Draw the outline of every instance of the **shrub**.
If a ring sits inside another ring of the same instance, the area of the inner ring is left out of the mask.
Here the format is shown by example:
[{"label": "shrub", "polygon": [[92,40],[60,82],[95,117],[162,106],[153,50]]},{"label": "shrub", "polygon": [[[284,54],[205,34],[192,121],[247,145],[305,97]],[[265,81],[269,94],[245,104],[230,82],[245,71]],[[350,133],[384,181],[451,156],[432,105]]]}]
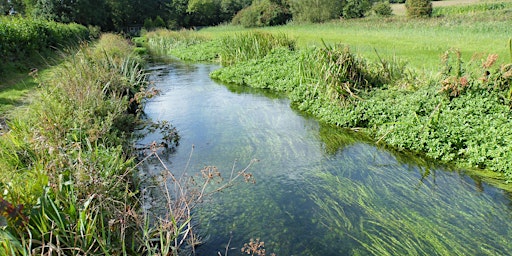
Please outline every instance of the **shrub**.
[{"label": "shrub", "polygon": [[37,54],[53,48],[57,48],[61,49],[67,46],[75,45],[82,41],[89,39],[89,30],[84,26],[72,23],[70,24],[63,24],[55,22],[17,17],[0,17],[0,59],[11,61],[17,61],[25,59]]},{"label": "shrub", "polygon": [[430,0],[407,0],[405,4],[407,15],[407,16],[411,18],[426,17],[431,17],[433,9],[432,4]]},{"label": "shrub", "polygon": [[371,9],[371,3],[367,0],[346,0],[346,1],[343,6],[342,11],[342,15],[343,17],[348,19],[355,18],[360,18],[364,17],[367,11]]},{"label": "shrub", "polygon": [[154,27],[153,22],[151,18],[146,18],[144,21],[143,28],[147,30],[151,30]]},{"label": "shrub", "polygon": [[384,17],[391,16],[392,14],[392,9],[390,3],[386,1],[381,1],[383,2],[377,2],[372,6],[372,10],[375,15]]},{"label": "shrub", "polygon": [[292,0],[288,3],[290,4],[290,9],[292,13],[294,22],[323,22],[332,19],[340,17],[342,15],[342,11],[343,1],[337,0],[321,0],[317,1],[305,0]]},{"label": "shrub", "polygon": [[245,27],[258,27],[280,25],[286,23],[289,18],[291,17],[287,9],[282,6],[275,3],[269,0],[258,0],[253,2],[253,4],[243,9],[234,16],[231,22],[236,25],[241,25]]},{"label": "shrub", "polygon": [[154,21],[153,24],[154,27],[159,28],[165,28],[166,26],[166,24],[164,20],[159,16],[157,16]]}]

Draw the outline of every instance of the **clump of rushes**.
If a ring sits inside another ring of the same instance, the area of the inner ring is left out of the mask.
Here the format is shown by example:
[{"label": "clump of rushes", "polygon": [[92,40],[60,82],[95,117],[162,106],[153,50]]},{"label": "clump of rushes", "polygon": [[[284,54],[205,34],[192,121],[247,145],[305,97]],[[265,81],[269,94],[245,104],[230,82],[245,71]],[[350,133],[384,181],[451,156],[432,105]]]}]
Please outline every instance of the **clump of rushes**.
[{"label": "clump of rushes", "polygon": [[270,53],[273,49],[280,48],[287,48],[292,50],[295,49],[295,40],[290,39],[286,34],[274,34],[266,32],[256,31],[252,31],[250,32],[242,33],[223,38],[221,42],[220,60],[222,65],[227,66],[239,62],[241,62],[253,59],[260,59]]},{"label": "clump of rushes", "polygon": [[352,53],[348,47],[340,45],[330,46],[324,43],[324,47],[316,49],[312,51],[303,51],[304,57],[301,58],[300,71],[301,83],[315,91],[320,88],[327,97],[332,100],[344,102],[351,99],[358,99],[361,92],[366,92],[384,85],[397,82],[407,75],[406,65],[398,60],[388,61],[379,58],[380,62],[372,63]]},{"label": "clump of rushes", "polygon": [[60,254],[70,255],[113,254],[126,253],[130,250],[125,245],[130,236],[127,213],[136,207],[136,202],[131,173],[134,161],[126,152],[131,130],[124,125],[135,120],[135,112],[130,110],[130,102],[143,92],[146,85],[146,75],[137,57],[131,55],[132,48],[123,37],[108,34],[103,36],[95,47],[84,45],[64,63],[52,70],[51,74],[39,79],[40,88],[29,105],[13,113],[9,125],[9,129],[0,136],[0,151],[1,185],[0,211],[3,226],[0,230],[0,255]]},{"label": "clump of rushes", "polygon": [[208,41],[208,39],[193,32],[189,30],[174,31],[159,29],[154,31],[146,33],[143,37],[146,38],[146,42],[150,51],[151,55],[162,56],[166,56],[172,53],[175,48],[184,49],[191,46]]}]

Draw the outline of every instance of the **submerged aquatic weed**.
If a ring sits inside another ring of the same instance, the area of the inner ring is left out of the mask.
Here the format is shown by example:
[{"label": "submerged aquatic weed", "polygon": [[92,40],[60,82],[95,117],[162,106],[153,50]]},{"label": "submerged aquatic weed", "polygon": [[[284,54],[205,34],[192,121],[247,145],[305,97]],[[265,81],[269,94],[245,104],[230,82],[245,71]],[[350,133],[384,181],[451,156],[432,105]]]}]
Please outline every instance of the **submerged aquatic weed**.
[{"label": "submerged aquatic weed", "polygon": [[[448,254],[465,255],[499,255],[511,253],[512,248],[506,241],[508,227],[496,228],[489,220],[493,215],[507,218],[509,209],[505,206],[488,208],[481,207],[494,200],[492,195],[484,194],[474,195],[477,185],[458,177],[460,184],[456,185],[450,184],[459,174],[443,174],[438,177],[435,172],[425,176],[396,174],[405,166],[392,162],[383,152],[364,153],[361,148],[361,159],[343,158],[348,164],[312,174],[318,178],[318,182],[311,183],[312,199],[318,207],[319,225],[328,228],[331,239],[353,243],[352,253],[376,255],[444,255]],[[364,160],[370,161],[364,168],[349,163]],[[475,188],[461,191],[460,187],[476,186]]]}]

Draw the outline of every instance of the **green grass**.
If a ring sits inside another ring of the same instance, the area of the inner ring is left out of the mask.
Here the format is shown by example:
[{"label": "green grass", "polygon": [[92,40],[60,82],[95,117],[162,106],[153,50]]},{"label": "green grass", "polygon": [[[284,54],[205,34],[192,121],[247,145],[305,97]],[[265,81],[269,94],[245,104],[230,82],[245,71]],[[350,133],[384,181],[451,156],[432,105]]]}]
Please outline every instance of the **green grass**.
[{"label": "green grass", "polygon": [[[381,18],[371,17],[355,20],[341,20],[320,24],[293,24],[259,29],[268,32],[285,34],[292,39],[296,39],[299,48],[305,48],[312,45],[321,45],[323,40],[328,43],[343,44],[350,46],[351,50],[371,60],[377,60],[375,50],[384,58],[390,58],[395,57],[409,63],[410,67],[431,72],[436,72],[440,65],[440,57],[445,51],[453,48],[461,51],[465,59],[470,59],[474,54],[483,53],[495,53],[502,56],[502,62],[508,59],[507,41],[512,35],[512,26],[502,13],[504,9],[493,12],[487,12],[469,17],[459,16],[436,18],[425,20],[409,20],[404,17]],[[241,27],[228,25],[208,28],[200,30],[197,34],[215,38],[234,34],[248,30]],[[512,11],[512,5],[507,4],[505,10]],[[486,16],[498,15],[492,19]]]},{"label": "green grass", "polygon": [[[133,159],[127,154],[130,135],[129,123],[133,128],[135,116],[128,111],[130,100],[145,84],[145,75],[136,56],[131,55],[132,47],[121,36],[106,35],[93,47],[85,44],[58,65],[47,70],[46,74],[35,79],[40,86],[30,94],[30,102],[9,112],[8,128],[0,137],[0,186],[3,192],[0,200],[3,206],[0,210],[3,224],[0,235],[9,239],[12,243],[2,243],[0,254],[14,254],[25,255],[43,253],[51,246],[57,252],[63,254],[111,254],[115,251],[120,251],[126,237],[123,233],[127,228],[108,224],[110,220],[118,218],[127,206],[136,207],[135,193],[128,193],[132,181],[130,173],[133,168]],[[6,94],[13,94],[8,88]]]}]

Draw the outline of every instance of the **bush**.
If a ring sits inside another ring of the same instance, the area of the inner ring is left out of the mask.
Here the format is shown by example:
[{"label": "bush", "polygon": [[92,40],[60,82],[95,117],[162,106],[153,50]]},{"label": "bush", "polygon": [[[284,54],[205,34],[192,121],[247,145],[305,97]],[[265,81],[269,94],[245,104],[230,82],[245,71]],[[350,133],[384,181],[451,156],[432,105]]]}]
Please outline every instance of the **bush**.
[{"label": "bush", "polygon": [[407,0],[405,4],[407,15],[407,16],[411,18],[426,17],[431,17],[433,8],[432,9],[432,4],[430,0]]},{"label": "bush", "polygon": [[154,21],[153,24],[154,27],[159,28],[165,28],[166,26],[166,24],[164,20],[159,16],[157,16]]},{"label": "bush", "polygon": [[346,0],[345,4],[343,6],[342,11],[342,15],[343,17],[348,19],[355,18],[360,18],[364,17],[366,13],[371,7],[371,3],[367,0]]},{"label": "bush", "polygon": [[17,61],[25,59],[31,56],[53,48],[57,48],[61,49],[66,46],[75,45],[82,41],[89,39],[89,31],[86,27],[74,23],[68,24],[63,24],[55,22],[17,17],[0,17],[0,59],[11,61]]},{"label": "bush", "polygon": [[390,3],[386,1],[381,1],[383,2],[378,2],[373,5],[372,10],[375,15],[384,17],[391,16],[392,14],[392,9]]},{"label": "bush", "polygon": [[153,22],[151,18],[146,18],[144,21],[143,28],[147,30],[152,30],[154,27]]},{"label": "bush", "polygon": [[256,27],[271,26],[285,24],[290,17],[291,17],[287,9],[282,6],[268,0],[257,0],[250,6],[245,8],[238,12],[232,20],[232,23],[236,25],[241,25],[245,27]]},{"label": "bush", "polygon": [[340,17],[342,14],[342,5],[343,1],[337,0],[322,0],[316,1],[294,0],[289,1],[290,9],[293,15],[294,22],[323,22],[332,19]]},{"label": "bush", "polygon": [[226,66],[239,62],[255,59],[259,59],[264,57],[274,49],[279,48],[295,49],[295,41],[290,39],[284,34],[279,34],[275,35],[270,33],[260,32],[250,32],[224,38],[221,42],[220,60],[222,64]]}]

